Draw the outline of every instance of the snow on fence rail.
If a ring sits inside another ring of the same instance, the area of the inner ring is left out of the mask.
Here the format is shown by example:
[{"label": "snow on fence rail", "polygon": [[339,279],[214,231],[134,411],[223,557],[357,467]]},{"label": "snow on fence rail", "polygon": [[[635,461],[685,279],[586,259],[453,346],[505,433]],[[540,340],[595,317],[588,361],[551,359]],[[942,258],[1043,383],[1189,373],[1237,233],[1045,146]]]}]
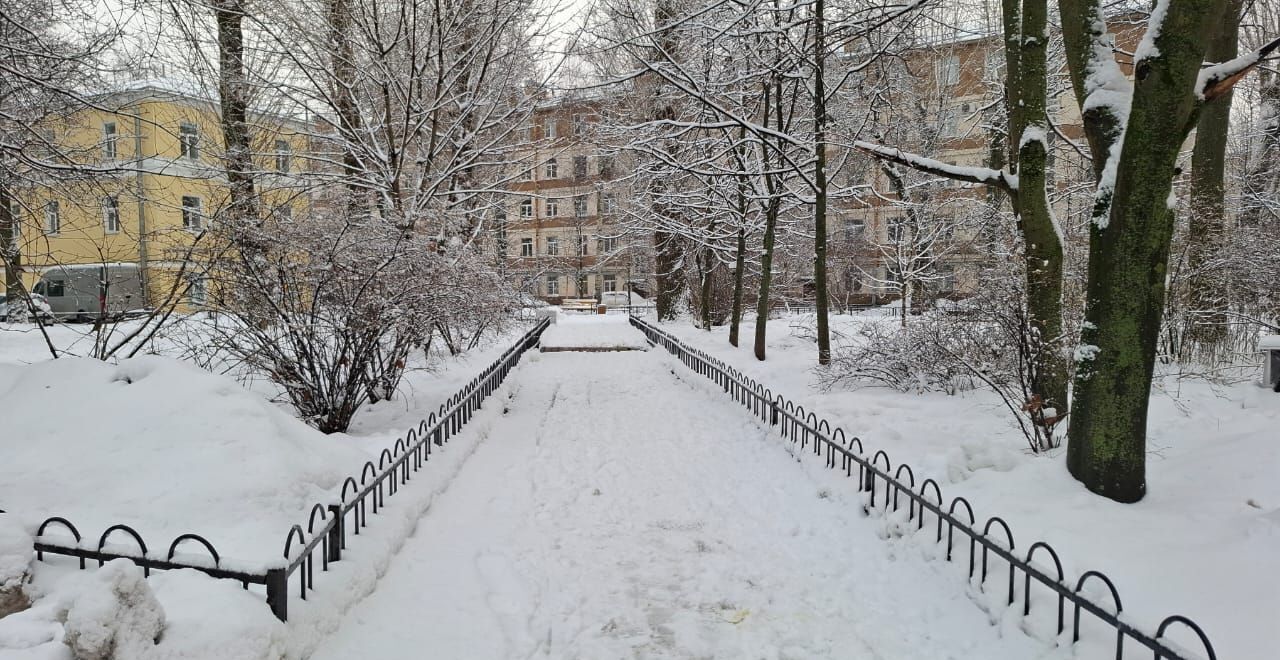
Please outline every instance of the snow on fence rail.
[{"label": "snow on fence rail", "polygon": [[[113,559],[126,558],[141,566],[148,577],[151,570],[195,569],[213,577],[240,581],[246,590],[251,583],[265,586],[267,604],[278,619],[287,620],[288,581],[297,572],[300,597],[305,600],[309,589],[314,589],[314,553],[320,550],[322,571],[327,571],[330,563],[339,561],[346,546],[347,530],[356,535],[368,524],[368,513],[377,514],[388,496],[393,495],[429,460],[432,445],[441,446],[462,429],[488,396],[495,391],[526,350],[537,344],[549,321],[544,319],[523,335],[521,339],[407,434],[379,456],[378,462],[365,462],[358,481],[353,476],[345,479],[338,502],[316,503],[309,513],[306,528],[295,524],[287,533],[281,558],[265,565],[240,562],[221,557],[211,542],[197,534],[182,534],[173,540],[164,554],[150,550],[138,531],[124,524],[108,527],[94,544],[85,542],[80,531],[66,518],[48,517],[37,529],[34,549],[40,561],[46,553],[79,558],[79,569],[85,569],[87,560],[96,560],[99,566]],[[177,553],[183,544],[199,544],[209,556]],[[65,530],[71,538],[45,537],[50,526]],[[129,536],[135,545],[107,543],[112,536]]]},{"label": "snow on fence rail", "polygon": [[[848,438],[844,431],[796,405],[721,361],[687,345],[670,334],[635,316],[629,322],[644,333],[650,342],[666,349],[692,370],[714,381],[733,399],[763,421],[779,428],[780,434],[805,450],[812,441],[813,453],[824,457],[829,470],[838,466],[851,478],[856,464],[859,488],[868,494],[867,512],[879,506],[887,514],[900,511],[900,499],[907,500],[907,523],[916,522],[916,531],[923,530],[928,513],[936,519],[935,543],[942,543],[944,522],[946,527],[946,561],[952,561],[956,531],[969,538],[969,578],[972,582],[980,558],[979,589],[985,590],[989,555],[995,555],[1009,564],[1007,605],[1016,605],[1015,580],[1022,573],[1022,616],[1031,613],[1031,585],[1032,579],[1057,594],[1057,635],[1065,633],[1065,602],[1072,603],[1071,643],[1080,641],[1080,612],[1086,611],[1116,631],[1116,660],[1123,659],[1126,637],[1153,651],[1155,660],[1201,660],[1164,637],[1167,630],[1176,623],[1190,629],[1202,643],[1208,660],[1216,660],[1216,654],[1204,631],[1193,621],[1179,614],[1166,617],[1153,633],[1138,629],[1123,618],[1120,596],[1113,582],[1103,573],[1092,570],[1082,573],[1073,586],[1068,582],[1057,553],[1049,544],[1040,540],[1028,546],[1025,557],[1016,557],[1013,535],[1007,523],[999,517],[990,517],[979,532],[971,504],[961,496],[953,499],[944,511],[940,486],[934,479],[924,479],[917,492],[914,473],[906,463],[894,470],[886,452],[879,450],[868,461],[859,437]],[[1082,590],[1092,581],[1101,582],[1111,594],[1113,611],[1083,595]],[[1052,562],[1054,576],[1032,564],[1032,560],[1045,554]],[[877,479],[883,483],[882,496],[877,503]],[[993,538],[991,533],[997,526],[1004,539]]]}]

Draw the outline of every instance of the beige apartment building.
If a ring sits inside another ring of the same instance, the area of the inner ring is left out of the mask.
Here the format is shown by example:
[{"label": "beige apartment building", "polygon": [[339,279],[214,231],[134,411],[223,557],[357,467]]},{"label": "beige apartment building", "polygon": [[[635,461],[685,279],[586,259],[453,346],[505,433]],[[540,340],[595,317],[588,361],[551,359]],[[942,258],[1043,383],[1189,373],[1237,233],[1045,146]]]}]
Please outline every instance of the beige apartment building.
[{"label": "beige apartment building", "polygon": [[597,101],[568,98],[540,104],[530,125],[524,128],[522,143],[530,145],[518,154],[519,169],[504,214],[500,214],[498,249],[506,255],[507,267],[522,280],[527,292],[554,302],[567,298],[590,298],[602,292],[626,291],[636,280],[640,246],[621,227],[620,187],[614,185],[620,175],[614,156],[599,148],[592,137],[599,118]]}]

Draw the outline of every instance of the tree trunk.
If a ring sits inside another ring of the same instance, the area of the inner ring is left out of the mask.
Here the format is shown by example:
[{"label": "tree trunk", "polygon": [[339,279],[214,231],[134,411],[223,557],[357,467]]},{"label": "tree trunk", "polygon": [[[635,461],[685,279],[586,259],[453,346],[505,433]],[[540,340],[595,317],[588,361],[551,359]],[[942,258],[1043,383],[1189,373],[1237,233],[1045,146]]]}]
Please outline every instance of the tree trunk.
[{"label": "tree trunk", "polygon": [[[731,345],[737,347],[739,343],[739,332],[742,312],[745,258],[745,228],[739,228],[737,238],[735,257],[733,300],[730,325],[729,340]],[[745,222],[745,211],[743,197],[740,201],[740,210],[743,210],[742,216]]]},{"label": "tree trunk", "polygon": [[766,359],[766,346],[767,322],[769,315],[769,294],[772,277],[772,263],[775,239],[775,230],[780,208],[780,199],[775,196],[771,195],[766,212],[766,220],[763,239],[763,252],[761,258],[761,270],[757,304],[757,316],[755,325],[754,348],[755,357],[762,362]]},{"label": "tree trunk", "polygon": [[226,218],[236,235],[245,238],[240,232],[256,227],[258,223],[258,205],[255,191],[254,168],[247,115],[250,102],[250,92],[244,66],[244,38],[242,25],[245,13],[243,0],[222,0],[214,5],[218,35],[219,57],[219,88],[222,132],[225,152],[225,167],[229,190],[229,204],[226,210]]},{"label": "tree trunk", "polygon": [[1027,309],[1032,332],[1037,342],[1035,377],[1031,383],[1033,394],[1040,397],[1041,405],[1032,407],[1033,422],[1043,426],[1046,411],[1055,416],[1066,412],[1069,371],[1061,345],[1062,325],[1062,273],[1063,247],[1054,223],[1046,194],[1047,143],[1049,128],[1047,116],[1047,74],[1046,59],[1047,37],[1047,0],[1023,0],[1017,71],[1019,78],[1015,81],[1018,125],[1011,123],[1011,135],[1016,136],[1016,158],[1019,183],[1016,206],[1023,236],[1027,289]]},{"label": "tree trunk", "polygon": [[826,147],[825,135],[827,118],[826,113],[824,74],[825,70],[825,0],[816,0],[814,11],[814,90],[813,97],[815,162],[814,167],[815,200],[814,209],[814,284],[816,301],[818,360],[819,365],[829,365],[831,356],[828,310],[827,263],[827,200]]},{"label": "tree trunk", "polygon": [[[1223,269],[1216,263],[1223,255],[1225,224],[1224,195],[1224,173],[1230,115],[1233,93],[1228,93],[1203,108],[1199,118],[1193,153],[1190,191],[1191,203],[1188,236],[1188,255],[1190,320],[1189,335],[1203,356],[1211,358],[1226,335],[1227,280]],[[1227,0],[1227,17],[1216,25],[1206,53],[1206,60],[1217,63],[1233,59],[1238,55],[1239,18],[1242,5],[1241,0]]]},{"label": "tree trunk", "polygon": [[659,320],[671,320],[675,318],[678,311],[677,307],[680,295],[683,289],[680,270],[681,255],[676,245],[678,238],[669,232],[660,230],[654,233],[656,296],[656,311]]},{"label": "tree trunk", "polygon": [[699,265],[700,287],[700,319],[704,330],[710,332],[712,324],[712,273],[714,261],[714,256],[710,247],[704,246]]},{"label": "tree trunk", "polygon": [[1155,50],[1136,64],[1134,92],[1107,221],[1091,225],[1086,319],[1077,356],[1074,411],[1069,431],[1068,468],[1091,491],[1121,502],[1138,502],[1145,494],[1146,421],[1155,354],[1164,303],[1167,264],[1174,217],[1168,204],[1178,153],[1188,132],[1195,125],[1199,103],[1193,88],[1203,61],[1209,34],[1222,15],[1223,0],[1170,0],[1154,44]]}]

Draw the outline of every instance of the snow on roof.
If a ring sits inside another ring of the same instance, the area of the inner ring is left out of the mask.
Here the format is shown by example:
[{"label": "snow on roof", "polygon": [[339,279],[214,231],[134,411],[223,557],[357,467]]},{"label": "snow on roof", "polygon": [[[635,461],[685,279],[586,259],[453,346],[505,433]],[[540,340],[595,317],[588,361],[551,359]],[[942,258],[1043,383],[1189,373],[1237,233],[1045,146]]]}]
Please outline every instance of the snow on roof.
[{"label": "snow on roof", "polygon": [[1258,346],[1258,351],[1276,350],[1280,350],[1280,335],[1264,335],[1259,339]]},{"label": "snow on roof", "polygon": [[195,100],[214,102],[218,97],[216,90],[207,89],[200,83],[196,81],[171,77],[154,77],[128,81],[115,86],[107,94],[133,92],[155,92],[183,97]]}]

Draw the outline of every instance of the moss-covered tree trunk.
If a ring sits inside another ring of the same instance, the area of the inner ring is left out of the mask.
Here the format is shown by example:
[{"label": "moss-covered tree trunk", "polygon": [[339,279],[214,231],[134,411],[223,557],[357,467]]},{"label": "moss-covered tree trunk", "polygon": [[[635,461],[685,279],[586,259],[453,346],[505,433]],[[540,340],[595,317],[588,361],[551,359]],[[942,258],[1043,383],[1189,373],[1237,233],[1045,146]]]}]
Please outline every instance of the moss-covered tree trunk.
[{"label": "moss-covered tree trunk", "polygon": [[1015,49],[1017,65],[1008,71],[1015,76],[1010,86],[1017,91],[1010,117],[1011,152],[1015,153],[1019,182],[1016,208],[1023,238],[1027,291],[1027,310],[1032,331],[1037,341],[1035,376],[1031,385],[1034,394],[1040,397],[1039,405],[1028,401],[1033,420],[1039,425],[1045,425],[1046,412],[1052,417],[1066,411],[1069,370],[1062,347],[1062,270],[1063,248],[1046,195],[1047,138],[1049,129],[1047,113],[1047,0],[1024,0],[1021,7],[1019,38],[1012,41],[1006,38],[1006,49]]},{"label": "moss-covered tree trunk", "polygon": [[1074,403],[1069,435],[1068,468],[1091,491],[1121,502],[1134,502],[1144,497],[1147,410],[1157,341],[1165,297],[1166,272],[1174,215],[1168,204],[1178,153],[1189,130],[1195,125],[1199,104],[1194,87],[1215,22],[1222,19],[1223,0],[1170,0],[1151,49],[1136,63],[1134,91],[1108,215],[1091,227],[1085,324],[1077,354]]},{"label": "moss-covered tree trunk", "polygon": [[[1188,234],[1189,303],[1191,311],[1189,334],[1202,357],[1213,358],[1225,335],[1228,297],[1226,272],[1215,263],[1223,256],[1225,227],[1224,180],[1225,160],[1233,94],[1229,90],[1224,96],[1205,106],[1199,117],[1193,154],[1190,191],[1191,205]],[[1243,0],[1227,0],[1227,15],[1216,25],[1205,56],[1208,62],[1222,62],[1234,59],[1238,54],[1239,21]]]}]

